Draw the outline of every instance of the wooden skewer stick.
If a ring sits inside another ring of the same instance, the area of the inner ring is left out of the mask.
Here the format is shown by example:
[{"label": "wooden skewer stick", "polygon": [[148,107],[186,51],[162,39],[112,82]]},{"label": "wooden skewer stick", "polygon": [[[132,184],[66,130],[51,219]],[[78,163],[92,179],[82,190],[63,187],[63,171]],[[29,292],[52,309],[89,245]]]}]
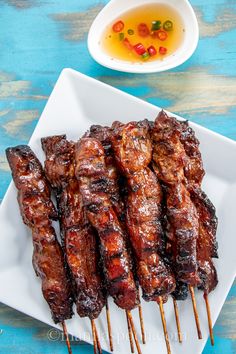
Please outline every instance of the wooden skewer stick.
[{"label": "wooden skewer stick", "polygon": [[209,330],[211,342],[211,345],[214,346],[214,337],[212,323],[210,307],[207,294],[205,293],[204,292],[204,297],[206,305],[208,321]]},{"label": "wooden skewer stick", "polygon": [[169,340],[167,329],[166,321],[165,316],[163,305],[163,301],[161,295],[158,300],[158,303],[160,311],[161,317],[163,328],[165,339],[167,351],[168,354],[171,354],[171,350]]},{"label": "wooden skewer stick", "polygon": [[137,350],[138,354],[142,354],[141,349],[139,344],[137,335],[133,320],[132,316],[130,311],[127,311],[128,318],[129,320],[133,335]]},{"label": "wooden skewer stick", "polygon": [[134,346],[133,342],[131,328],[130,323],[127,312],[126,310],[126,314],[127,322],[128,330],[130,345],[131,353],[134,353]]},{"label": "wooden skewer stick", "polygon": [[72,352],[69,338],[67,328],[65,323],[63,320],[62,325],[62,326],[65,338],[66,338],[66,342],[68,350],[68,353],[71,354],[72,354]]},{"label": "wooden skewer stick", "polygon": [[108,332],[109,339],[110,349],[112,353],[113,351],[113,343],[112,332],[111,328],[110,313],[109,309],[108,302],[106,302],[106,316],[107,320]]},{"label": "wooden skewer stick", "polygon": [[91,326],[92,330],[93,342],[94,350],[94,354],[97,354],[97,342],[95,329],[95,325],[94,320],[91,320]]},{"label": "wooden skewer stick", "polygon": [[[138,307],[139,315],[140,323],[142,338],[142,343],[145,344],[146,344],[145,332],[144,328],[144,324],[143,315],[141,302]],[[140,292],[139,294],[139,300],[140,298]]]},{"label": "wooden skewer stick", "polygon": [[94,326],[96,341],[99,354],[102,354],[102,351],[100,342],[96,326],[95,321],[94,322]]},{"label": "wooden skewer stick", "polygon": [[144,323],[142,309],[141,303],[138,307],[139,315],[140,323],[142,338],[142,343],[145,344],[146,344],[145,332],[144,327]]},{"label": "wooden skewer stick", "polygon": [[178,334],[178,337],[179,343],[182,343],[182,334],[180,324],[179,316],[179,312],[177,303],[176,299],[173,298],[173,302],[175,315],[176,322]]},{"label": "wooden skewer stick", "polygon": [[202,335],[201,331],[200,326],[199,318],[197,310],[196,301],[194,292],[194,288],[191,286],[189,286],[189,289],[191,296],[193,308],[195,320],[198,336],[199,339],[202,339]]}]

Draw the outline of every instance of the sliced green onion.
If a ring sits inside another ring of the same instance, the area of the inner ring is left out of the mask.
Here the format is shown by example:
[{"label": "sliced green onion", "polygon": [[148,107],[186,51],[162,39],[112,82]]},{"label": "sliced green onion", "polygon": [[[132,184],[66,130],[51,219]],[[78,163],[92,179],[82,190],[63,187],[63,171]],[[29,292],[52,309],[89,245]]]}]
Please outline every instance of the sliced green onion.
[{"label": "sliced green onion", "polygon": [[152,24],[151,30],[154,31],[159,30],[161,27],[161,21],[157,20],[159,21],[153,21]]},{"label": "sliced green onion", "polygon": [[169,31],[173,30],[173,22],[169,20],[168,20],[164,22],[163,27],[164,30]]},{"label": "sliced green onion", "polygon": [[127,31],[129,35],[133,35],[134,34],[134,30],[130,29],[127,30],[129,31]]},{"label": "sliced green onion", "polygon": [[122,41],[124,40],[125,35],[122,31],[120,34],[119,32],[119,40]]},{"label": "sliced green onion", "polygon": [[148,52],[146,52],[140,56],[144,59],[142,60],[148,60],[150,56]]}]

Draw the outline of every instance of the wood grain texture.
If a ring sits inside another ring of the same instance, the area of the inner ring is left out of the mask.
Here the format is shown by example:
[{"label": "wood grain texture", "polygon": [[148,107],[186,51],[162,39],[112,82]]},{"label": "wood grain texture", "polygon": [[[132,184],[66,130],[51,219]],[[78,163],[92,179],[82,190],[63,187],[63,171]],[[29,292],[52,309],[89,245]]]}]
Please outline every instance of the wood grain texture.
[{"label": "wood grain texture", "polygon": [[2,0],[10,6],[13,6],[18,9],[27,9],[32,7],[36,5],[37,3],[37,1],[31,0]]},{"label": "wood grain texture", "polygon": [[[132,88],[136,86],[143,86],[148,88],[148,91],[141,95],[143,99],[151,100],[157,97],[160,101],[168,97],[169,101],[169,105],[165,105],[168,110],[187,116],[206,114],[211,115],[227,115],[235,104],[236,90],[236,77],[224,77],[220,75],[211,74],[205,67],[191,67],[184,71],[178,72],[159,73],[158,81],[155,74],[136,77],[127,77],[122,80],[122,85],[128,88]],[[103,81],[109,83],[115,86],[120,86],[121,82],[119,77],[111,77],[99,77]]]},{"label": "wood grain texture", "polygon": [[100,11],[104,5],[96,5],[98,6],[93,6],[81,12],[71,13],[65,13],[53,15],[52,17],[54,20],[59,22],[63,32],[63,36],[66,40],[73,41],[79,41],[84,40],[93,21],[96,16]]},{"label": "wood grain texture", "polygon": [[204,19],[204,12],[197,8],[196,7],[196,12],[198,19],[200,31],[200,34],[202,38],[207,37],[214,37],[222,33],[224,33],[232,30],[236,28],[236,13],[234,8],[227,7],[226,9],[223,8],[215,18],[216,19],[212,22],[206,22]]},{"label": "wood grain texture", "polygon": [[[28,142],[30,137],[61,70],[65,67],[71,67],[143,99],[179,114],[222,134],[236,140],[236,0],[191,0],[197,14],[200,28],[200,40],[197,50],[187,62],[172,71],[159,74],[141,75],[118,73],[102,67],[93,61],[88,52],[86,44],[86,37],[90,24],[97,13],[108,0],[1,0],[0,5],[0,48],[1,52],[0,61],[0,200],[3,198],[11,178],[4,151],[7,146]],[[50,340],[50,328],[42,323],[1,304],[0,309],[0,354],[35,354],[68,353],[64,342],[59,332],[59,340]],[[215,348],[210,347],[209,340],[204,350],[204,354],[236,354],[236,283],[234,283],[215,326]],[[79,343],[72,337],[73,352],[87,354],[93,352],[92,346]]]}]

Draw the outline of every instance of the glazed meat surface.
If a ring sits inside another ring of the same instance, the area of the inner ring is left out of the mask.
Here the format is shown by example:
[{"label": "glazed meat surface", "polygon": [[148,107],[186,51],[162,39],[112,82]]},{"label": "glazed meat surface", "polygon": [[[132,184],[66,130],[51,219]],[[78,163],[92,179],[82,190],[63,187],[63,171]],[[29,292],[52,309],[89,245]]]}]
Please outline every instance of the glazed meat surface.
[{"label": "glazed meat surface", "polygon": [[79,183],[84,205],[86,209],[88,218],[91,223],[98,233],[100,241],[100,248],[102,256],[107,286],[109,294],[113,297],[116,304],[123,309],[130,310],[136,307],[139,303],[137,287],[130,266],[129,254],[126,247],[125,236],[123,229],[114,210],[114,208],[110,200],[108,174],[105,162],[105,153],[101,142],[94,138],[82,138],[76,146],[76,173]]},{"label": "glazed meat surface", "polygon": [[143,292],[143,296],[145,300],[157,300],[158,296],[166,295],[174,290],[175,286],[175,281],[173,276],[158,252],[162,252],[163,248],[162,240],[163,240],[161,221],[161,201],[162,197],[161,188],[153,172],[148,168],[152,155],[152,146],[148,131],[149,126],[146,120],[142,122],[132,122],[125,125],[116,122],[113,126],[112,145],[120,171],[127,177],[128,193],[126,204],[127,208],[126,215],[126,223],[135,258],[136,267],[138,279]]},{"label": "glazed meat surface", "polygon": [[176,286],[175,290],[171,293],[171,295],[175,300],[179,301],[183,301],[187,299],[188,295],[188,286],[187,284],[180,281],[176,281]]},{"label": "glazed meat surface", "polygon": [[188,160],[184,168],[184,172],[188,182],[188,185],[194,185],[196,184],[200,186],[202,181],[205,174],[202,161],[201,154],[199,148],[199,142],[195,135],[194,131],[189,125],[187,121],[181,122],[175,120],[176,125],[180,132],[180,140],[185,150]]},{"label": "glazed meat surface", "polygon": [[152,160],[153,167],[158,178],[165,185],[175,185],[178,183],[184,183],[185,181],[184,168],[188,160],[185,150],[180,140],[180,133],[179,128],[178,121],[171,118],[162,110],[157,117],[153,126],[151,136],[152,134],[153,148],[153,162]]},{"label": "glazed meat surface", "polygon": [[178,122],[181,133],[180,138],[188,158],[188,161],[185,168],[185,175],[187,179],[187,183],[191,198],[197,210],[199,221],[199,233],[197,245],[198,271],[202,282],[199,288],[206,293],[208,293],[216,287],[218,282],[216,270],[211,258],[218,258],[216,234],[218,221],[216,215],[215,208],[205,193],[201,189],[201,184],[205,173],[199,148],[199,142],[195,135],[195,133],[192,128],[188,124],[188,122]]},{"label": "glazed meat surface", "polygon": [[165,262],[169,266],[175,277],[176,282],[176,286],[175,290],[171,293],[171,296],[176,300],[180,300],[185,301],[188,296],[188,284],[178,280],[176,276],[176,269],[174,255],[172,249],[172,243],[170,239],[169,240],[167,236],[168,234],[168,230],[170,230],[170,226],[167,218],[166,193],[167,187],[166,187],[162,184],[161,183],[163,197],[162,204],[162,215],[163,213],[162,220],[162,225],[164,233],[163,243],[164,245],[164,249],[162,254]]},{"label": "glazed meat surface", "polygon": [[66,140],[66,135],[48,137],[42,140],[42,145],[46,155],[45,168],[47,178],[56,189],[55,191],[57,195],[62,237],[64,241],[64,246],[66,257],[73,279],[77,311],[82,318],[87,316],[91,319],[97,318],[105,304],[105,299],[102,279],[100,273],[99,256],[96,233],[88,221],[84,209],[77,179],[75,177],[74,144]]},{"label": "glazed meat surface", "polygon": [[56,135],[41,139],[42,147],[47,157],[44,166],[46,176],[50,183],[52,188],[56,188],[60,191],[64,185],[67,185],[69,179],[74,177],[74,162],[73,164],[74,156],[74,143],[70,142],[66,139],[66,135]]},{"label": "glazed meat surface", "polygon": [[[198,223],[198,231],[196,247],[197,255],[198,272],[201,282],[198,287],[207,293],[213,290],[218,283],[216,270],[210,257],[217,257],[217,244],[216,240],[217,218],[215,212],[215,208],[205,193],[201,189],[201,183],[205,173],[203,167],[201,155],[199,148],[199,142],[195,135],[193,129],[189,127],[188,122],[179,122],[174,118],[168,117],[162,111],[161,115],[160,126],[165,120],[166,124],[165,129],[166,127],[165,135],[169,133],[168,126],[173,128],[171,134],[176,136],[179,141],[177,145],[176,151],[181,151],[183,166],[182,164],[183,174],[181,172],[182,184],[182,191],[179,195],[179,200],[185,201],[183,195],[187,195],[185,191],[187,190],[189,194],[187,198],[186,207],[189,203],[188,210],[191,211],[190,206],[192,203],[197,213]],[[170,223],[168,236],[174,239],[171,222]],[[178,194],[173,191],[172,194],[172,198],[167,198],[167,202],[174,199]],[[167,184],[167,189],[173,190],[174,183],[169,183],[169,187]],[[177,220],[175,216],[171,219],[169,215],[169,220],[172,219],[172,223]],[[180,218],[180,224],[184,225]],[[170,215],[168,209],[167,214]]]},{"label": "glazed meat surface", "polygon": [[207,196],[201,189],[196,187],[191,192],[192,201],[193,201],[197,209],[199,217],[199,242],[204,246],[205,250],[211,258],[218,258],[218,245],[216,239],[216,233],[218,224],[218,220],[216,216],[216,211],[214,206],[211,202]]},{"label": "glazed meat surface", "polygon": [[180,140],[180,133],[177,120],[168,117],[163,111],[159,113],[152,130],[153,150],[153,167],[157,176],[166,187],[166,210],[168,222],[168,237],[171,244],[173,254],[177,280],[187,283],[193,286],[199,284],[200,280],[198,275],[197,252],[197,241],[199,225],[197,210],[191,199],[190,194],[186,186],[186,179],[184,173],[184,168],[188,160],[185,150]]},{"label": "glazed meat surface", "polygon": [[176,185],[172,185],[167,188],[167,197],[166,197],[168,225],[167,230],[167,236],[171,246],[174,262],[176,274],[178,280],[194,286],[199,283],[199,279],[197,271],[198,267],[197,262],[197,241],[199,224],[197,212],[195,207],[191,200],[189,193],[183,184],[178,184]]},{"label": "glazed meat surface", "polygon": [[88,221],[84,210],[77,180],[72,180],[62,192],[60,200],[60,210],[62,225],[62,231],[64,235],[67,261],[74,279],[76,295],[76,304],[78,314],[82,317],[88,316],[91,320],[97,318],[105,304],[105,299],[104,288],[100,270],[100,257],[98,249],[98,241],[94,230]]},{"label": "glazed meat surface", "polygon": [[[104,149],[105,156],[105,160],[107,175],[107,179],[106,192],[108,195],[115,212],[122,227],[125,236],[126,246],[130,255],[130,265],[131,269],[135,272],[134,266],[132,261],[133,257],[129,238],[127,236],[127,230],[125,220],[125,202],[127,198],[127,187],[126,180],[120,173],[117,167],[113,149],[111,143],[111,138],[113,134],[113,130],[109,127],[105,127],[98,125],[94,125],[90,127],[90,131],[86,133],[86,137],[95,138],[101,142]],[[136,274],[134,274],[136,280],[137,278]]]},{"label": "glazed meat surface", "polygon": [[120,181],[121,177],[116,165],[113,151],[111,145],[112,128],[107,127],[103,127],[99,125],[94,125],[90,127],[90,131],[87,135],[88,137],[95,138],[101,142],[103,146],[105,154],[105,161],[107,172],[107,187],[106,192],[110,195],[110,199],[113,207],[118,217],[119,221],[124,222],[125,216],[125,209],[123,200],[121,194],[121,190]]},{"label": "glazed meat surface", "polygon": [[50,198],[50,192],[41,164],[33,152],[28,146],[23,145],[12,148],[8,148],[6,151],[7,158],[12,172],[13,179],[18,190],[18,200],[23,220],[26,225],[30,227],[32,232],[34,249],[33,254],[33,264],[36,274],[42,279],[42,289],[43,295],[51,310],[52,316],[55,323],[61,322],[72,317],[73,313],[72,308],[73,303],[69,277],[61,247],[57,240],[55,231],[51,224],[51,219],[55,219],[57,216],[54,206]]},{"label": "glazed meat surface", "polygon": [[193,128],[189,127],[188,122],[179,122],[181,133],[181,141],[185,149],[188,159],[187,165],[185,169],[185,175],[187,179],[188,188],[190,192],[191,198],[196,206],[199,217],[200,228],[200,232],[205,235],[200,237],[202,237],[201,241],[205,240],[204,243],[205,247],[208,248],[208,253],[210,257],[214,258],[218,258],[217,248],[218,248],[216,237],[217,226],[218,222],[216,215],[216,211],[214,206],[205,193],[201,190],[201,186],[202,180],[205,174],[202,161],[201,154],[199,148],[199,142],[195,135]]}]

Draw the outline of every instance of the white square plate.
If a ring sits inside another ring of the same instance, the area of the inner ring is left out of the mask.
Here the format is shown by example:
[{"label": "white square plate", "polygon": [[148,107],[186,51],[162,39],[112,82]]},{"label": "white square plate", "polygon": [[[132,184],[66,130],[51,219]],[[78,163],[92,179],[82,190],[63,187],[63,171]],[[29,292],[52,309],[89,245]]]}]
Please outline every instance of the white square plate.
[{"label": "white square plate", "polygon": [[[64,69],[49,99],[31,139],[29,144],[43,163],[44,157],[40,143],[40,137],[56,134],[66,133],[68,138],[77,140],[92,124],[110,124],[115,120],[127,121],[147,118],[153,120],[161,109],[70,69]],[[200,140],[206,175],[204,182],[204,189],[217,208],[217,214],[219,218],[218,237],[220,259],[215,261],[219,277],[219,284],[217,288],[209,297],[212,312],[213,322],[215,322],[234,279],[236,268],[236,260],[235,256],[236,242],[235,234],[236,224],[235,210],[236,190],[236,143],[195,124],[191,124]],[[0,211],[0,225],[1,229],[0,238],[0,301],[54,327],[48,307],[41,293],[40,280],[35,276],[32,266],[32,245],[30,231],[23,225],[17,203],[15,186],[11,184],[2,203]],[[201,291],[196,291],[199,315],[204,339],[199,341],[197,337],[195,325],[190,299],[184,302],[179,302],[180,317],[184,340],[182,345],[178,344],[172,301],[168,301],[165,307],[166,316],[173,354],[201,353],[208,337],[208,328],[205,307]],[[143,303],[145,326],[148,340],[146,345],[141,345],[143,354],[166,353],[159,311],[156,303]],[[129,345],[125,318],[125,314],[115,306],[110,299],[111,317],[113,329],[115,352],[120,354],[129,353]],[[77,315],[67,322],[68,329],[71,334],[91,343],[90,328],[90,322],[85,319],[79,319]],[[97,322],[102,338],[102,345],[105,350],[109,350],[106,335],[106,324],[104,309]],[[134,309],[133,314],[136,325],[139,332],[138,313]]]}]

